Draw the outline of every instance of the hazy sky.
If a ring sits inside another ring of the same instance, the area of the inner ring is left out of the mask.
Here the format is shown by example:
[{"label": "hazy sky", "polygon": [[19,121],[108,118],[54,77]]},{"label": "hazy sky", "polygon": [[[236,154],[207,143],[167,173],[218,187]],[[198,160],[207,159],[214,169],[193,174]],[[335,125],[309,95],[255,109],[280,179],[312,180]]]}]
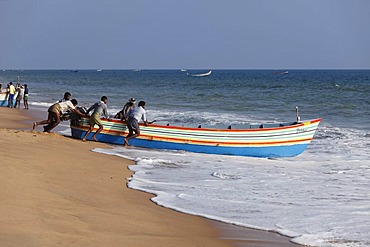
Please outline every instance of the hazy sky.
[{"label": "hazy sky", "polygon": [[285,68],[322,69],[348,68],[353,69],[370,69],[370,0],[181,0],[0,0],[0,69],[82,69],[86,68],[119,69],[143,68],[161,69],[165,68],[240,69],[281,69]]}]

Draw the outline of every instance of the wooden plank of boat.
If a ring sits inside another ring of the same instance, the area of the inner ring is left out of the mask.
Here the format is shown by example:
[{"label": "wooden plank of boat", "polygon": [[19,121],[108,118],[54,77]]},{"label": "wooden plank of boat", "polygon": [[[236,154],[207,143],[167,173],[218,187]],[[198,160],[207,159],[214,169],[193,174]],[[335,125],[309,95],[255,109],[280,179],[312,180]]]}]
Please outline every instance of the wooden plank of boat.
[{"label": "wooden plank of boat", "polygon": [[[271,158],[274,157],[288,157],[295,156],[303,152],[311,141],[317,129],[321,119],[315,119],[297,123],[266,124],[258,125],[250,125],[245,129],[224,129],[202,128],[191,128],[175,126],[166,126],[153,124],[148,126],[140,125],[141,135],[137,138],[130,140],[130,145],[141,147],[160,149],[183,150],[191,152],[230,155],[261,157]],[[115,144],[124,144],[124,138],[128,133],[127,125],[123,122],[118,120],[107,121],[103,119],[104,130],[96,137],[100,141]],[[84,118],[71,124],[72,136],[81,139],[87,131],[89,125],[88,118]],[[96,130],[88,137],[88,140]]]}]

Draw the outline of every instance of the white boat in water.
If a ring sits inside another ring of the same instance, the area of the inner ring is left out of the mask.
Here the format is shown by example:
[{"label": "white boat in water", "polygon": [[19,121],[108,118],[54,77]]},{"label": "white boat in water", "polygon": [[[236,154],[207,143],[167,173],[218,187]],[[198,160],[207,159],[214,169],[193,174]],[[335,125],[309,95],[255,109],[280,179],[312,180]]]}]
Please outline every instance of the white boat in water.
[{"label": "white boat in water", "polygon": [[211,69],[210,71],[206,73],[200,74],[191,75],[191,76],[198,77],[202,77],[211,75],[212,71]]},{"label": "white boat in water", "polygon": [[289,73],[288,71],[277,71],[273,72],[273,74],[285,75]]}]

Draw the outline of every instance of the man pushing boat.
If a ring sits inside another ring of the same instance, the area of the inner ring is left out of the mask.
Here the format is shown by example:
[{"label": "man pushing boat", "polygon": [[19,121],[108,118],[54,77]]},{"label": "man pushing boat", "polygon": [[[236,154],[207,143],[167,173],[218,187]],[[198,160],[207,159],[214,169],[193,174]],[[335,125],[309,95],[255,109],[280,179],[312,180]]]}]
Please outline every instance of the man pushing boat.
[{"label": "man pushing boat", "polygon": [[132,109],[128,114],[127,126],[129,130],[129,134],[127,136],[124,140],[124,147],[130,146],[129,145],[129,141],[130,139],[138,137],[140,134],[140,130],[139,123],[140,119],[142,119],[145,126],[148,126],[149,124],[146,117],[145,105],[145,101],[140,101],[138,105],[138,107]]},{"label": "man pushing boat", "polygon": [[86,116],[86,115],[80,112],[76,107],[78,103],[76,99],[71,99],[73,100],[68,100],[64,102],[60,102],[54,104],[48,108],[48,119],[38,122],[34,122],[33,125],[33,130],[36,130],[37,126],[40,125],[46,125],[43,132],[51,132],[51,130],[57,126],[61,121],[61,116],[64,112],[71,111],[79,115],[80,116]]},{"label": "man pushing boat", "polygon": [[91,133],[94,128],[95,124],[99,126],[99,129],[93,134],[91,138],[95,141],[99,141],[95,138],[103,129],[103,124],[100,118],[102,114],[103,114],[108,121],[110,121],[107,109],[107,105],[108,99],[106,96],[102,96],[100,101],[91,106],[87,111],[86,114],[93,110],[93,114],[91,116],[89,120],[90,125],[88,130],[82,139],[82,141],[86,141],[86,139],[90,133]]}]

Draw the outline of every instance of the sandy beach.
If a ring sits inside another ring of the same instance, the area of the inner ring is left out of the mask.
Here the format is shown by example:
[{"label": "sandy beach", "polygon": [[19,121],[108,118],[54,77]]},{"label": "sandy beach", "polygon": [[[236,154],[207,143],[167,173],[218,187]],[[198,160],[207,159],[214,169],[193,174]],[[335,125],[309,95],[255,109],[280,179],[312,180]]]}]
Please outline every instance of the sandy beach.
[{"label": "sandy beach", "polygon": [[121,158],[90,152],[95,147],[109,148],[107,144],[92,142],[84,142],[59,135],[54,133],[48,134],[21,129],[31,128],[32,113],[24,111],[0,107],[0,145],[2,153],[0,179],[0,198],[2,202],[0,209],[0,246],[237,246],[298,246],[289,242],[289,239],[273,233],[253,230],[216,222],[199,217],[181,213],[158,206],[150,201],[151,194],[128,189],[126,184],[132,173],[126,168],[133,162]]}]

